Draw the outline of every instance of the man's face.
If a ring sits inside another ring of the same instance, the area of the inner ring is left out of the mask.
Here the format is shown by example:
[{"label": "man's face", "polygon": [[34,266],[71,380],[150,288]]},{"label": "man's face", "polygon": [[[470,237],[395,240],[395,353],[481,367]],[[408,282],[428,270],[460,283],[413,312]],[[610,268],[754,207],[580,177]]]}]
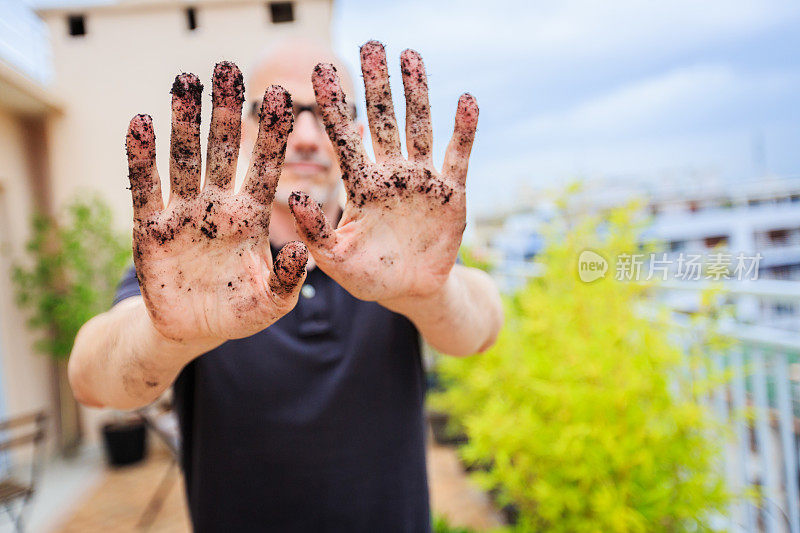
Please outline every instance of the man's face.
[{"label": "man's face", "polygon": [[[248,85],[248,98],[245,104],[243,123],[244,149],[250,150],[256,137],[258,129],[258,115],[264,90],[271,84],[281,85],[291,94],[294,107],[295,118],[293,130],[288,139],[285,162],[276,193],[276,200],[285,206],[292,190],[302,190],[320,203],[326,203],[334,198],[338,189],[341,175],[335,156],[335,151],[318,116],[308,109],[317,110],[313,89],[310,80],[310,72],[294,72],[295,69],[282,69],[283,72],[258,71]],[[249,150],[245,155],[249,156]]]}]

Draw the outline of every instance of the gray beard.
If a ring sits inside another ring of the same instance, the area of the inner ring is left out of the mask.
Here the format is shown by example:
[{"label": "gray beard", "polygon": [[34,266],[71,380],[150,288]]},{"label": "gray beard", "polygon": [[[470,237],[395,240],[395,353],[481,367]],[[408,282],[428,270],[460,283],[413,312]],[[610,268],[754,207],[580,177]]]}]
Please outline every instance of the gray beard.
[{"label": "gray beard", "polygon": [[[334,200],[338,200],[342,186],[340,180],[339,183],[324,185],[307,185],[301,190],[320,205],[325,205]],[[237,190],[239,185],[243,180],[249,165],[249,157],[240,152],[237,167]],[[274,200],[287,207],[289,198],[293,190],[287,187],[282,187],[279,181]]]}]

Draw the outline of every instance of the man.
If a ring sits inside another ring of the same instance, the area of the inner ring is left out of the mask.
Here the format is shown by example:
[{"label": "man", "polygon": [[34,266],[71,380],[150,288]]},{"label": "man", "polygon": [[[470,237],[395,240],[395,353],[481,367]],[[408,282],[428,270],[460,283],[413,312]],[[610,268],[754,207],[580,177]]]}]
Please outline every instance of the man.
[{"label": "man", "polygon": [[[212,109],[204,185],[200,181],[200,82],[193,74],[180,74],[173,84],[169,203],[163,205],[155,158],[155,140],[149,116],[134,116],[126,138],[134,209],[134,270],[123,280],[113,309],[86,322],[77,337],[68,368],[76,397],[86,405],[133,408],[148,404],[173,383],[182,436],[182,463],[193,525],[197,531],[426,531],[430,530],[422,410],[424,385],[418,335],[446,354],[467,355],[490,347],[502,324],[502,313],[496,288],[484,273],[454,264],[465,223],[465,177],[478,116],[476,101],[467,93],[459,99],[454,132],[440,173],[434,168],[431,156],[432,139],[425,70],[419,54],[407,49],[401,57],[407,109],[407,159],[401,153],[383,46],[373,40],[360,49],[375,162],[368,159],[342,85],[352,92],[349,78],[326,50],[307,43],[275,50],[254,74],[249,88],[263,91],[258,126],[245,120],[245,141],[253,143],[249,167],[238,194],[234,190],[244,95],[241,72],[231,62],[216,65],[212,83]],[[336,193],[341,179],[347,191],[343,211]]]}]

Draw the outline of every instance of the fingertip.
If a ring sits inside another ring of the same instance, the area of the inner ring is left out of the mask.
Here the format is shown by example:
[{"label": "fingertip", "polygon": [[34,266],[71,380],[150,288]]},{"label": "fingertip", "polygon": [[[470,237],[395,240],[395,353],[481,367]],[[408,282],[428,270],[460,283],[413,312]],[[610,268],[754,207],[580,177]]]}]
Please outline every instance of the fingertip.
[{"label": "fingertip", "polygon": [[130,121],[128,131],[126,138],[126,147],[130,158],[137,159],[154,157],[155,153],[155,136],[151,116],[144,114],[136,114]]},{"label": "fingertip", "polygon": [[416,51],[409,48],[402,51],[400,55],[401,63],[404,66],[411,66],[422,61],[421,55]]},{"label": "fingertip", "polygon": [[385,55],[385,46],[380,41],[372,39],[366,42],[360,48],[360,54],[362,58],[366,58],[374,54],[381,54]]},{"label": "fingertip", "polygon": [[297,207],[306,206],[310,200],[310,197],[305,192],[295,190],[290,194],[288,202],[291,210],[294,212]]},{"label": "fingertip", "polygon": [[273,286],[273,290],[277,292],[292,292],[302,281],[306,273],[306,267],[309,255],[307,247],[301,241],[291,241],[284,246],[276,256],[273,266],[273,272],[275,277],[279,283]]},{"label": "fingertip", "polygon": [[173,98],[172,104],[175,120],[200,123],[200,118],[201,100],[203,88],[202,84],[197,76],[191,73],[182,73],[177,75],[174,81],[170,92]]},{"label": "fingertip", "polygon": [[294,118],[292,110],[292,102],[291,95],[281,85],[271,85],[266,90],[262,101],[260,121],[267,127],[272,128],[278,125],[284,126],[287,134],[292,131]]},{"label": "fingertip", "polygon": [[315,248],[323,245],[327,243],[332,234],[332,229],[329,222],[325,216],[321,205],[314,200],[307,194],[301,191],[293,191],[289,198],[289,208],[293,215],[298,233],[305,241]]},{"label": "fingertip", "polygon": [[[322,207],[303,191],[295,190],[290,194],[288,202],[290,210],[294,217],[296,222],[298,222],[305,233],[309,233],[313,226],[317,225],[317,218],[324,224],[324,215],[322,212]],[[317,228],[321,231],[323,228]]]},{"label": "fingertip", "polygon": [[336,68],[332,63],[318,63],[314,68],[312,74],[312,82],[316,89],[316,86],[324,82],[331,83],[335,83],[338,77]]},{"label": "fingertip", "polygon": [[280,85],[274,84],[269,86],[265,92],[265,100],[276,107],[282,105],[291,108],[292,104],[291,94],[284,88]]},{"label": "fingertip", "polygon": [[182,99],[187,99],[199,104],[202,94],[203,86],[198,77],[192,73],[181,73],[176,76],[170,92],[175,98]]},{"label": "fingertip", "polygon": [[[424,64],[419,53],[411,49],[406,49],[401,54],[401,73],[406,91],[417,89],[423,89],[427,90],[427,77]],[[410,94],[407,91],[407,96]]]},{"label": "fingertip", "polygon": [[320,63],[314,69],[312,76],[312,84],[318,103],[323,106],[330,105],[335,106],[339,103],[345,103],[345,96],[340,86],[338,75],[334,66],[328,63]]},{"label": "fingertip", "polygon": [[295,240],[287,243],[281,250],[287,260],[291,260],[291,265],[293,265],[299,269],[304,269],[308,259],[308,249],[304,243]]},{"label": "fingertip", "polygon": [[457,113],[466,124],[470,126],[473,126],[477,124],[479,113],[479,108],[475,97],[469,93],[463,93],[459,99]]},{"label": "fingertip", "polygon": [[228,61],[221,61],[215,65],[213,74],[212,95],[212,100],[215,106],[230,107],[237,107],[243,105],[245,89],[242,73],[235,63]]},{"label": "fingertip", "polygon": [[132,117],[130,121],[130,127],[133,128],[134,126],[152,129],[152,117],[148,114],[137,114]]},{"label": "fingertip", "polygon": [[459,106],[463,108],[466,111],[477,114],[479,109],[477,102],[474,96],[470,93],[463,93],[459,99]]},{"label": "fingertip", "polygon": [[313,70],[313,74],[317,76],[332,75],[336,75],[337,71],[336,67],[331,63],[324,62],[320,62],[315,66]]}]

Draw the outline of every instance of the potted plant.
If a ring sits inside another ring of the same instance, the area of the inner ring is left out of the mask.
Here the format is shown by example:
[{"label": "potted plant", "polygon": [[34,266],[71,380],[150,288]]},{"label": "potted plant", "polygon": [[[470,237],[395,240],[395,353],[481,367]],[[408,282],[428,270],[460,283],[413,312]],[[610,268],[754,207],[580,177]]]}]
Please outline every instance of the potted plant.
[{"label": "potted plant", "polygon": [[114,229],[111,210],[101,199],[96,198],[88,200],[80,199],[69,204],[60,220],[41,214],[36,215],[32,222],[31,237],[27,243],[25,260],[15,265],[12,276],[15,285],[18,305],[30,313],[28,325],[41,333],[35,349],[53,359],[57,431],[61,453],[69,454],[77,449],[81,438],[79,410],[69,387],[66,370],[68,358],[77,332],[88,319],[110,307],[116,286],[126,265],[130,262],[131,249],[129,240]]},{"label": "potted plant", "polygon": [[123,466],[133,464],[142,460],[146,454],[147,433],[145,424],[141,414],[116,412],[113,418],[103,424],[101,428],[107,460],[111,466]]}]

